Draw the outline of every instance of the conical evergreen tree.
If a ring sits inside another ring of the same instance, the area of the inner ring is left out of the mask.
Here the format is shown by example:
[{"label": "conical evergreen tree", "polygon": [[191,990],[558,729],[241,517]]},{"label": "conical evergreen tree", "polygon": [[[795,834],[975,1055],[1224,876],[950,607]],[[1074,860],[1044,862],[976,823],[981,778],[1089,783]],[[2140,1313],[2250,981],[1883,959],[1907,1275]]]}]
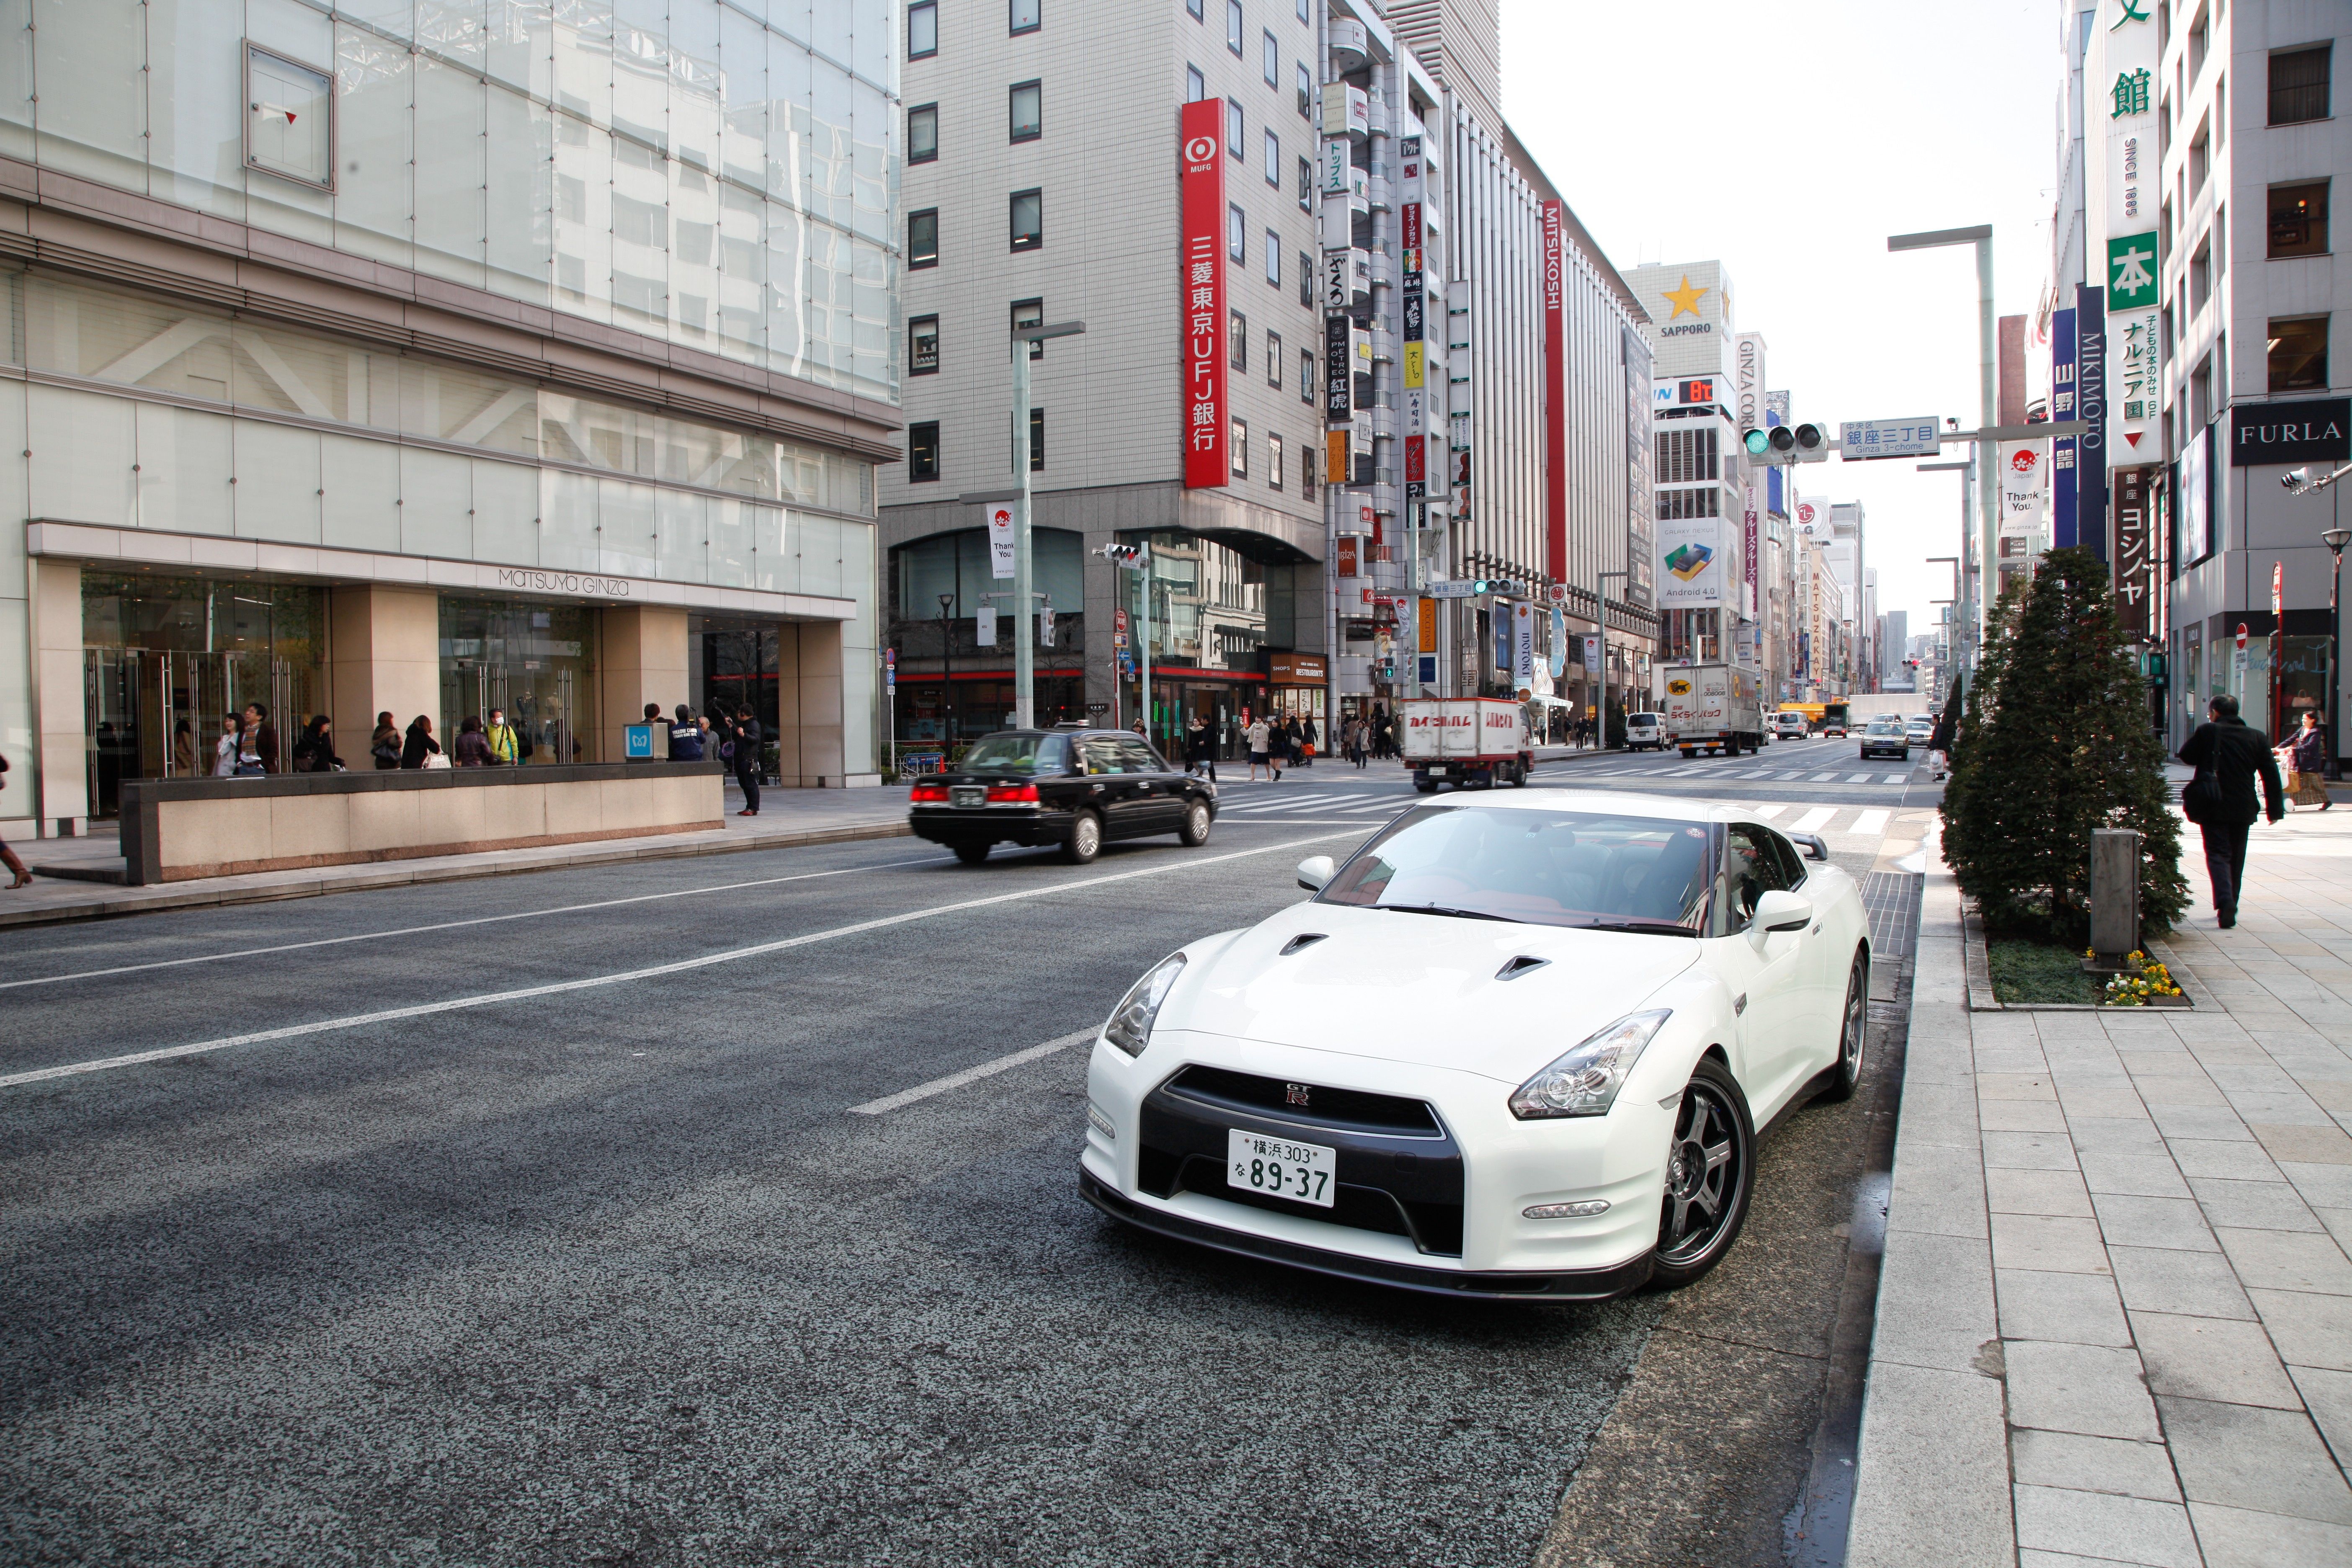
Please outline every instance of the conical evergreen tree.
[{"label": "conical evergreen tree", "polygon": [[1964,891],[1976,899],[1988,928],[2078,945],[2086,934],[2090,835],[2097,827],[2133,827],[2142,835],[2141,906],[2144,935],[2164,932],[2187,907],[2188,887],[2179,869],[2179,829],[2167,801],[2163,749],[2151,726],[2145,686],[2126,648],[2103,564],[2082,550],[2046,552],[2028,586],[2011,600],[2007,621],[1987,652],[1952,760],[1954,775],[1947,794],[1945,852]]}]

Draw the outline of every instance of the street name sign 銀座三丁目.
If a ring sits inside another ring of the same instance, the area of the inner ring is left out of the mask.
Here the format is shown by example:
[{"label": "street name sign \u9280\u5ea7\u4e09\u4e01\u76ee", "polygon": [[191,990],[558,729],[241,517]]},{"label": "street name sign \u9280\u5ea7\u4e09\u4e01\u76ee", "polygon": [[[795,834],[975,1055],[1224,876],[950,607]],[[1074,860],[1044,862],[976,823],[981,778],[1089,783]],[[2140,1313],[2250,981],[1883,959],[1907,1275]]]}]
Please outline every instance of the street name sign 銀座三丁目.
[{"label": "street name sign \u9280\u5ea7\u4e09\u4e01\u76ee", "polygon": [[1908,418],[1844,422],[1841,425],[1840,449],[1843,461],[1938,456],[1940,447],[1936,420],[1931,416]]}]

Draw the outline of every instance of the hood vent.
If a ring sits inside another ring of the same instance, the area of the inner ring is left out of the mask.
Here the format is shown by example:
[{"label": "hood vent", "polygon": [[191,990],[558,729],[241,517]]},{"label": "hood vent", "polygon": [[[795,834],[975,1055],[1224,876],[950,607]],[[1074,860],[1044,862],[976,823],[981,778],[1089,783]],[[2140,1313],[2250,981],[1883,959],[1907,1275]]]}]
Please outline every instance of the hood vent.
[{"label": "hood vent", "polygon": [[1294,936],[1279,952],[1278,956],[1288,956],[1316,943],[1328,939],[1328,933],[1308,932]]},{"label": "hood vent", "polygon": [[1549,964],[1549,960],[1522,954],[1514,957],[1506,963],[1496,973],[1496,979],[1499,981],[1509,981]]}]

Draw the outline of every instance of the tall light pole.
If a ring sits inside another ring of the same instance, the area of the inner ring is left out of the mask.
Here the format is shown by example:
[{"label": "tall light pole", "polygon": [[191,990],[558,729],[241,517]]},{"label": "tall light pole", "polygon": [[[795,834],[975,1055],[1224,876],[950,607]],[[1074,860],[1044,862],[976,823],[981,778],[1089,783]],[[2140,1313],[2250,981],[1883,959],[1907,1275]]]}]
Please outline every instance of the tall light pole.
[{"label": "tall light pole", "polygon": [[2328,674],[2327,754],[2325,776],[2332,779],[2340,777],[2338,728],[2340,720],[2341,658],[2340,590],[2342,556],[2347,543],[2352,543],[2352,530],[2337,527],[2324,531],[2321,537],[2330,549],[2333,556],[2330,601],[2331,654]]},{"label": "tall light pole", "polygon": [[1010,490],[962,495],[959,502],[970,505],[1013,504],[1014,539],[1013,603],[1015,669],[1014,727],[1024,729],[1034,727],[1034,600],[1031,523],[1031,345],[1047,339],[1084,334],[1085,322],[1074,321],[1062,323],[1018,326],[1012,330],[1013,388],[1011,461],[1017,486]]},{"label": "tall light pole", "polygon": [[[1979,299],[1980,423],[1985,431],[1994,428],[1998,417],[1991,226],[1982,224],[1969,227],[1888,237],[1887,244],[1890,253],[1969,244],[1975,247]],[[1982,580],[1973,605],[1969,605],[1967,583],[1962,583],[1963,623],[1977,621],[1977,647],[1982,647],[1984,626],[1988,624],[1998,531],[1997,444],[1979,437],[1975,450],[1979,520],[1978,558]]]},{"label": "tall light pole", "polygon": [[1608,634],[1605,583],[1612,578],[1631,580],[1628,571],[1603,571],[1596,574],[1596,616],[1602,641],[1600,710],[1596,718],[1598,749],[1608,749],[1609,695],[1609,667],[1614,651]]},{"label": "tall light pole", "polygon": [[941,711],[943,731],[941,765],[943,769],[948,765],[955,739],[951,676],[951,632],[950,611],[957,602],[955,594],[941,594],[937,595],[940,609],[942,675]]}]

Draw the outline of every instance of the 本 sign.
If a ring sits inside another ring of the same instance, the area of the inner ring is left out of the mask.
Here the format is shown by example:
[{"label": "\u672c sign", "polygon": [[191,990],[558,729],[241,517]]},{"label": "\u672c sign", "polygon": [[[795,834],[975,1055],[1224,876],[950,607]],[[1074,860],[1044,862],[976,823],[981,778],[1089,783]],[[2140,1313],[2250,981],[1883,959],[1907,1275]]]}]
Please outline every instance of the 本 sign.
[{"label": "\u672c sign", "polygon": [[1931,416],[1909,418],[1843,422],[1841,428],[1842,457],[1848,461],[1898,458],[1932,457],[1940,452],[1936,421]]}]

